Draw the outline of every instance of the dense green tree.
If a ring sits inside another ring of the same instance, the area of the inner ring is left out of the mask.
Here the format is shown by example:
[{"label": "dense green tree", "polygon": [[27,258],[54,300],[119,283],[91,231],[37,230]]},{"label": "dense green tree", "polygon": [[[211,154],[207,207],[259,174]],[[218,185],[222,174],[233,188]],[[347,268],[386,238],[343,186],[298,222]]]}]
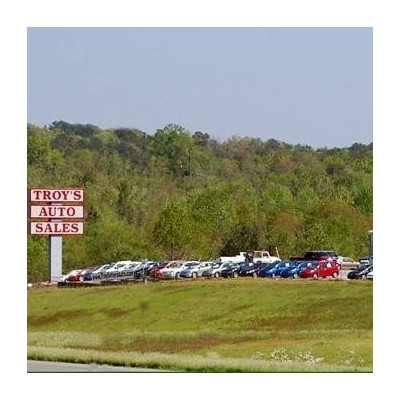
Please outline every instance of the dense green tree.
[{"label": "dense green tree", "polygon": [[199,145],[203,147],[207,147],[208,144],[210,139],[210,135],[208,133],[204,133],[199,131],[197,131],[192,135],[193,141],[194,139],[195,144]]},{"label": "dense green tree", "polygon": [[155,224],[154,231],[154,241],[163,249],[170,259],[174,259],[186,257],[188,252],[187,246],[190,241],[190,236],[192,232],[193,228],[185,202],[174,202],[170,201],[166,205]]},{"label": "dense green tree", "polygon": [[28,164],[33,164],[35,163],[40,164],[46,162],[51,152],[51,135],[48,134],[37,129],[31,128],[28,127],[27,144],[27,158]]},{"label": "dense green tree", "polygon": [[[309,249],[328,248],[357,259],[368,253],[368,230],[373,228],[373,146],[356,143],[348,148],[318,149],[303,145],[292,145],[273,139],[263,140],[255,138],[233,136],[222,142],[213,139],[209,133],[197,131],[193,134],[180,125],[170,124],[150,135],[135,128],[102,129],[91,124],[72,124],[62,121],[54,121],[48,128],[27,124],[27,174],[29,187],[82,187],[85,191],[85,234],[79,237],[66,237],[63,241],[63,262],[65,270],[118,260],[151,258],[164,259],[176,258],[209,259],[252,249],[278,250],[281,257],[302,254]],[[48,238],[28,236],[28,279],[35,282],[47,277]]]},{"label": "dense green tree", "polygon": [[300,212],[306,214],[310,213],[318,203],[319,202],[319,198],[318,196],[313,189],[313,188],[305,186],[299,192],[297,198],[297,206]]},{"label": "dense green tree", "polygon": [[165,159],[169,171],[176,176],[188,171],[190,172],[190,155],[191,149],[194,145],[193,140],[187,130],[180,126],[175,124],[170,124],[161,129],[157,130],[154,135],[154,139],[152,143],[152,149],[154,154]]},{"label": "dense green tree", "polygon": [[49,129],[55,131],[60,131],[65,133],[69,133],[80,136],[85,137],[93,137],[96,133],[100,132],[100,127],[90,124],[73,124],[63,121],[55,121],[50,124]]},{"label": "dense green tree", "polygon": [[301,218],[293,212],[295,210],[288,210],[276,214],[268,236],[266,239],[266,243],[265,247],[273,246],[273,249],[278,249],[278,253],[281,258],[287,259],[292,255],[297,253],[300,247],[299,240],[302,234],[302,225]]},{"label": "dense green tree", "polygon": [[48,238],[44,237],[36,236],[28,236],[27,243],[28,265],[28,269],[27,274],[28,282],[39,282],[44,281],[48,279]]},{"label": "dense green tree", "polygon": [[372,215],[373,211],[373,190],[371,186],[369,185],[364,185],[357,189],[356,194],[354,200],[355,205],[366,214],[371,215]]}]

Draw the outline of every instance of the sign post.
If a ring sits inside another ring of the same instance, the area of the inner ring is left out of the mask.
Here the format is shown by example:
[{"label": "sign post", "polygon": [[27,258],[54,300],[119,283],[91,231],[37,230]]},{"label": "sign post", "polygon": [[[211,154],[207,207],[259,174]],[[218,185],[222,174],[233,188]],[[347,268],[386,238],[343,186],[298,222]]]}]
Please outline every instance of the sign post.
[{"label": "sign post", "polygon": [[48,270],[49,282],[58,282],[62,275],[62,235],[50,235],[49,238],[49,259]]},{"label": "sign post", "polygon": [[29,210],[28,215],[30,219],[28,226],[29,234],[34,235],[49,235],[49,257],[48,270],[49,282],[58,282],[62,275],[62,235],[78,235],[83,234],[83,225],[84,209],[83,205],[84,195],[83,189],[30,189],[28,193],[29,199]]}]

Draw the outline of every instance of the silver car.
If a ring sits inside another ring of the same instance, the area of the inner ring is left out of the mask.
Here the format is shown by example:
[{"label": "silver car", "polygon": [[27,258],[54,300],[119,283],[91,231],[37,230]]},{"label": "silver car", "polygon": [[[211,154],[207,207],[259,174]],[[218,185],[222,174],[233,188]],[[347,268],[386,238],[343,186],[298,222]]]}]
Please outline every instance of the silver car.
[{"label": "silver car", "polygon": [[218,278],[221,276],[221,272],[225,269],[232,265],[232,262],[228,261],[230,262],[216,263],[212,263],[212,266],[203,272],[202,276],[208,278]]},{"label": "silver car", "polygon": [[184,268],[180,273],[180,277],[183,278],[195,278],[200,277],[202,276],[204,271],[209,269],[214,264],[211,262],[198,262],[196,263],[192,263]]}]

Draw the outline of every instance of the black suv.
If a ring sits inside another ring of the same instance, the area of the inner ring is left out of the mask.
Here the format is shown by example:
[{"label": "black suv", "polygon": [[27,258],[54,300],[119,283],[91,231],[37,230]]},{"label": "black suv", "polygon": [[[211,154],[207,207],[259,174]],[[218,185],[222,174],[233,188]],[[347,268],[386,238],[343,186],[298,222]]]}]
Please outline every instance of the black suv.
[{"label": "black suv", "polygon": [[339,257],[338,256],[335,252],[331,251],[318,250],[314,251],[310,251],[306,252],[304,258],[305,260],[309,260],[316,261],[330,259],[335,260]]},{"label": "black suv", "polygon": [[316,250],[312,251],[307,251],[303,257],[294,256],[289,258],[292,261],[315,261],[330,260],[334,261],[338,259],[338,255],[334,252],[333,251],[319,250]]}]

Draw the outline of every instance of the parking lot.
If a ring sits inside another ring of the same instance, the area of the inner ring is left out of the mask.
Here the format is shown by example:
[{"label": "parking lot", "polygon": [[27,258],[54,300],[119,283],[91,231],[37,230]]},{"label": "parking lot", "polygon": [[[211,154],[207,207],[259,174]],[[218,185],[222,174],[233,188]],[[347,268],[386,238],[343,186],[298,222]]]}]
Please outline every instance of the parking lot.
[{"label": "parking lot", "polygon": [[[84,269],[72,270],[63,276],[57,283],[59,287],[69,287],[100,286],[155,282],[165,280],[225,279],[235,279],[240,277],[250,279],[273,279],[277,280],[292,279],[311,279],[320,280],[324,279],[349,280],[348,274],[352,271],[352,280],[356,271],[363,269],[359,267],[342,267],[335,262],[329,261],[276,261],[272,263],[221,262],[206,262],[177,260],[165,262],[153,261],[132,261],[126,260]],[[358,279],[367,279],[367,274],[372,268],[372,264],[365,264],[365,273],[359,275]]]}]

